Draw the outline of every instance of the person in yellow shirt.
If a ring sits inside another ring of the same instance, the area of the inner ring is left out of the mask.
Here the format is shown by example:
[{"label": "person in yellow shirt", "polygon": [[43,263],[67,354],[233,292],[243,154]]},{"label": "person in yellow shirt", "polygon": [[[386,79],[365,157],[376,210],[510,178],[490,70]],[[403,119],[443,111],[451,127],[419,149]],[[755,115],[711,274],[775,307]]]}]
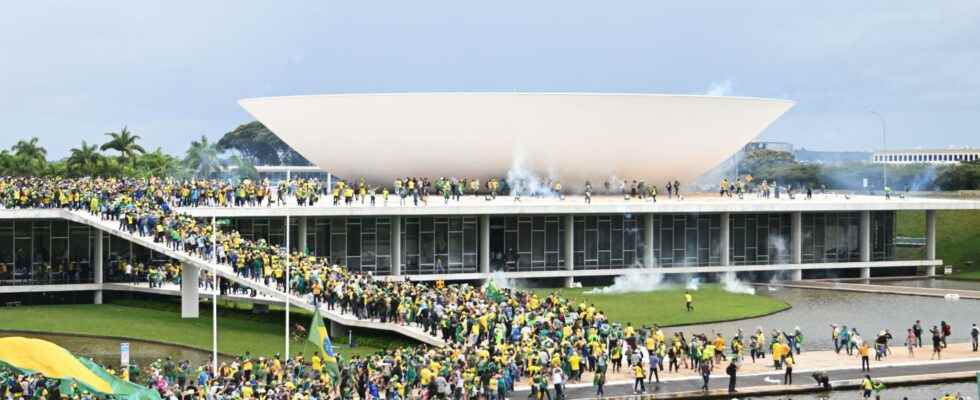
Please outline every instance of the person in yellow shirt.
[{"label": "person in yellow shirt", "polygon": [[645,385],[644,380],[646,376],[646,373],[641,363],[637,363],[633,368],[635,380],[633,389],[635,394],[645,393]]},{"label": "person in yellow shirt", "polygon": [[314,371],[319,372],[322,370],[322,360],[319,356],[319,355],[318,351],[315,351],[311,358],[311,366]]},{"label": "person in yellow shirt", "polygon": [[580,381],[582,373],[581,364],[582,359],[577,350],[570,355],[568,360],[569,364],[569,368],[571,372],[571,378],[576,381]]},{"label": "person in yellow shirt", "polygon": [[693,297],[688,290],[687,292],[686,290],[684,297],[685,297],[686,307],[686,312],[690,312],[694,310],[693,301]]},{"label": "person in yellow shirt", "polygon": [[726,344],[725,340],[719,332],[713,342],[713,345],[715,349],[715,361],[717,362],[720,360],[728,360],[724,353],[725,348]]}]

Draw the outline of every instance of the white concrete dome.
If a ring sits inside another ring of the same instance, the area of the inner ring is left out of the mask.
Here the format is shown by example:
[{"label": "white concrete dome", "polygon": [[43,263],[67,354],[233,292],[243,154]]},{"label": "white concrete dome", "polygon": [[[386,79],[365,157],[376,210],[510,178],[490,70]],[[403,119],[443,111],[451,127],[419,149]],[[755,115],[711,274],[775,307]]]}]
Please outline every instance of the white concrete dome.
[{"label": "white concrete dome", "polygon": [[488,178],[505,176],[516,162],[544,177],[559,179],[569,188],[579,187],[588,179],[597,187],[611,177],[642,180],[659,185],[670,179],[687,183],[733,154],[794,105],[793,101],[755,98],[681,95],[580,93],[397,93],[393,94],[340,94],[240,99],[239,104],[302,155],[321,168],[341,177],[386,183],[403,176]]}]

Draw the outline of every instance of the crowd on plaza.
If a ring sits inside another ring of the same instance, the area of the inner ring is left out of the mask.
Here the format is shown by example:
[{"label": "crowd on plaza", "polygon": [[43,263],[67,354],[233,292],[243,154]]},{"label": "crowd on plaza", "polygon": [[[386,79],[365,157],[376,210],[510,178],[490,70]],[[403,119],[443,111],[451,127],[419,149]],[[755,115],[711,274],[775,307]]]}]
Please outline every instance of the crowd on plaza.
[{"label": "crowd on plaza", "polygon": [[[704,379],[705,389],[713,371],[725,371],[734,377],[739,364],[769,357],[774,369],[785,371],[785,382],[789,384],[805,340],[800,330],[766,332],[760,327],[750,335],[666,334],[659,326],[636,326],[610,321],[600,308],[553,294],[542,297],[528,291],[467,286],[381,280],[367,274],[353,273],[326,258],[286,251],[263,240],[249,241],[232,229],[220,229],[177,211],[180,206],[259,206],[285,201],[274,193],[288,192],[300,204],[316,204],[323,189],[317,181],[299,180],[281,184],[273,191],[267,183],[203,181],[28,178],[0,178],[0,203],[9,208],[64,208],[118,222],[118,229],[151,239],[172,249],[228,265],[238,276],[305,297],[315,305],[370,320],[418,327],[448,343],[444,347],[416,346],[386,350],[367,357],[352,357],[340,362],[339,374],[328,374],[322,354],[255,357],[247,353],[237,360],[221,363],[218,370],[165,359],[143,376],[128,372],[128,378],[155,388],[168,398],[353,399],[504,399],[520,384],[528,385],[532,398],[562,399],[566,383],[590,380],[601,397],[607,378],[628,375],[635,379],[634,391],[641,394],[665,372],[697,371]],[[426,194],[426,186],[441,186],[461,196],[465,187],[480,187],[476,181],[417,180],[410,178],[396,182],[396,192],[405,200],[404,192]],[[152,285],[180,281],[180,264],[172,263],[142,268]],[[849,355],[854,344],[865,361],[872,349],[858,337],[856,329],[834,328]],[[362,202],[369,189],[362,183],[333,189],[334,202],[353,200],[356,192]],[[643,197],[657,194],[638,183],[625,193]],[[676,195],[680,184],[671,182],[667,191]]]}]

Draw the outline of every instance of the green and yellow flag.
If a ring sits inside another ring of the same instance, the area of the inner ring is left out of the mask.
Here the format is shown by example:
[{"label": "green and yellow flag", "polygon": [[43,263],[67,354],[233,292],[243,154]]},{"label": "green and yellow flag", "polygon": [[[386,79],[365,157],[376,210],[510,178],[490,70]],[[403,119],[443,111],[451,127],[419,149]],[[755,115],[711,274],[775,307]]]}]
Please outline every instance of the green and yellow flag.
[{"label": "green and yellow flag", "polygon": [[73,384],[84,390],[103,395],[110,395],[120,399],[135,400],[160,400],[159,392],[125,381],[114,376],[89,359],[75,356],[67,350],[53,343],[38,339],[19,337],[0,338],[0,366],[11,369],[23,374],[39,373],[48,378],[61,381],[62,387],[69,387]]},{"label": "green and yellow flag", "polygon": [[497,287],[495,283],[492,279],[488,279],[483,286],[482,289],[486,297],[490,300],[494,302],[498,303],[505,300],[505,297],[501,291]]},{"label": "green and yellow flag", "polygon": [[338,382],[340,377],[337,355],[334,351],[330,337],[318,308],[317,308],[314,314],[309,331],[308,341],[313,343],[323,356],[325,370],[331,377],[334,383]]}]

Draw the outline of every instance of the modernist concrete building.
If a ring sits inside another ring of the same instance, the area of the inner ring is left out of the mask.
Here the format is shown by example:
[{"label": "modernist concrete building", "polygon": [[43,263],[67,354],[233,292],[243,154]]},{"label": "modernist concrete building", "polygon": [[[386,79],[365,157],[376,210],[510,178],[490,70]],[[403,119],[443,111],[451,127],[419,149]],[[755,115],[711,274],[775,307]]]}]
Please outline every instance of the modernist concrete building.
[{"label": "modernist concrete building", "polygon": [[[935,198],[886,199],[869,196],[817,195],[812,199],[792,198],[762,199],[750,194],[744,201],[695,194],[665,199],[662,192],[658,203],[603,195],[587,205],[582,197],[485,200],[475,196],[445,205],[433,198],[428,206],[401,206],[395,197],[386,205],[287,207],[191,208],[180,210],[251,238],[329,258],[333,263],[388,279],[478,281],[497,273],[506,278],[548,280],[567,285],[573,280],[604,279],[631,273],[694,274],[737,273],[775,275],[792,280],[832,275],[862,277],[900,273],[933,273],[943,262],[935,258],[937,210],[980,210],[979,201]],[[321,169],[352,178],[363,176],[385,184],[397,176],[501,176],[514,162],[514,147],[522,149],[528,167],[542,174],[554,167],[562,181],[605,180],[611,173],[655,183],[676,179],[687,182],[741,148],[793,104],[787,101],[695,96],[560,94],[400,94],[380,95],[307,96],[242,100],[242,105]],[[123,265],[177,259],[184,264],[184,282],[197,282],[202,269],[275,298],[286,298],[275,289],[237,276],[228,267],[214,264],[116,230],[114,224],[78,212],[47,210],[0,210],[0,295],[33,291],[90,291],[99,302],[103,290],[122,290],[117,282],[132,280]],[[894,248],[896,214],[900,212],[925,212],[927,247],[924,258],[901,259]],[[196,284],[182,286],[184,316],[196,316],[199,290]]]},{"label": "modernist concrete building", "polygon": [[893,164],[954,164],[960,162],[971,162],[980,161],[980,149],[974,148],[963,148],[961,149],[926,149],[896,150],[878,151],[873,153],[872,158],[872,162],[876,163]]}]

